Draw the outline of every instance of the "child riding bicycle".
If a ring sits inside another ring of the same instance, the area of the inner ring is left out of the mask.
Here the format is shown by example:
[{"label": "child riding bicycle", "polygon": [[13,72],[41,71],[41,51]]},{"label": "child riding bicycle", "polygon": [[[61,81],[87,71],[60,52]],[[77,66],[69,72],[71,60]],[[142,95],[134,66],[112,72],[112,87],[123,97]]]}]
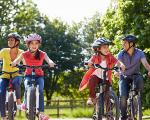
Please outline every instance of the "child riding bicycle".
[{"label": "child riding bicycle", "polygon": [[[121,67],[122,70],[125,70],[125,66],[112,55],[109,50],[109,46],[111,43],[108,39],[104,38],[98,38],[97,41],[96,39],[92,45],[93,48],[96,53],[90,58],[88,62],[88,66],[90,67],[86,74],[84,76],[80,85],[80,90],[82,90],[87,86],[89,89],[89,97],[86,104],[91,105],[95,104],[96,100],[95,98],[96,98],[95,88],[98,83],[103,79],[103,70],[101,68],[95,69],[93,68],[93,64],[98,64],[105,68],[107,68],[105,67],[111,68],[115,65]],[[107,82],[110,84],[112,84],[112,72],[110,69],[107,73]]]},{"label": "child riding bicycle", "polygon": [[[12,62],[12,66],[16,66],[16,64],[18,64],[23,58],[24,60],[26,65],[31,66],[40,66],[42,65],[44,60],[48,63],[50,67],[54,67],[55,63],[48,57],[46,53],[40,50],[39,49],[40,45],[42,41],[42,40],[41,36],[35,33],[34,34],[30,34],[26,37],[25,42],[28,48],[28,50],[22,53],[17,59]],[[38,68],[39,69],[35,69],[36,77],[36,84],[39,85],[39,106],[40,116],[42,116],[44,111],[44,97],[43,93],[44,85],[44,73],[42,69]],[[31,79],[31,77],[32,69],[30,68],[26,68],[25,73],[25,82],[24,80],[25,89],[27,92],[28,85],[28,81],[32,80]],[[26,98],[25,96],[25,100],[26,102]],[[24,105],[23,107],[25,107]]]},{"label": "child riding bicycle", "polygon": [[[19,34],[15,33],[11,33],[7,35],[8,47],[10,48],[3,48],[0,52],[0,59],[2,60],[3,64],[2,71],[10,73],[8,72],[14,72],[19,70],[18,68],[10,66],[11,62],[19,56],[23,51],[24,50],[19,49],[20,39],[21,41],[21,36]],[[6,118],[5,102],[6,98],[6,88],[7,88],[9,83],[10,77],[9,75],[4,73],[4,74],[1,75],[0,80],[0,107],[1,105],[0,109],[2,120],[5,120]],[[21,75],[20,77],[19,73],[15,73],[14,75],[13,73],[13,86],[16,91],[16,95],[17,101],[16,99],[17,104],[17,108],[21,109],[20,108],[21,104],[21,99],[20,101],[21,95],[21,89],[20,85],[21,83]]]},{"label": "child riding bicycle", "polygon": [[[130,83],[133,79],[132,79],[134,76],[134,81],[133,82],[135,85],[136,89],[137,89],[142,91],[144,86],[143,82],[143,78],[140,72],[140,64],[142,63],[144,66],[148,71],[148,75],[150,76],[150,65],[148,63],[143,51],[137,48],[136,47],[135,45],[137,41],[137,38],[133,35],[128,35],[121,39],[122,41],[122,45],[124,49],[123,50],[119,52],[118,56],[118,60],[119,60],[126,66],[126,70],[124,71],[123,75],[121,74],[119,83],[120,101],[121,116],[121,120],[126,120],[127,118],[127,102],[129,90]],[[125,78],[124,79],[124,74],[127,77]]]}]

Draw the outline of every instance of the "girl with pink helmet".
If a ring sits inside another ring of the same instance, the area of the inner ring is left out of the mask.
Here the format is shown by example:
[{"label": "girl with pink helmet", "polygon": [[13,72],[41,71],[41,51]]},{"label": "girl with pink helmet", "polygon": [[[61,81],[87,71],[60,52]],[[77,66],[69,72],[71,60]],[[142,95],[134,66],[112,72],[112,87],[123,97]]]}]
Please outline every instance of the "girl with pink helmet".
[{"label": "girl with pink helmet", "polygon": [[[35,33],[31,34],[30,34],[25,38],[25,42],[28,48],[28,50],[22,53],[17,59],[12,62],[12,66],[16,66],[16,64],[17,64],[22,60],[24,60],[25,64],[29,66],[40,66],[42,65],[44,60],[48,63],[50,67],[54,67],[55,63],[50,59],[46,53],[46,52],[39,50],[40,44],[42,43],[42,39],[41,36]],[[39,94],[40,92],[39,101],[39,110],[42,114],[44,111],[44,98],[43,94],[44,84],[44,73],[42,69],[36,69],[35,72],[37,76],[36,79],[36,81],[39,86]],[[25,89],[27,90],[28,85],[27,84],[28,82],[31,78],[31,74],[32,70],[30,68],[26,68],[25,73],[25,82],[24,80]]]}]

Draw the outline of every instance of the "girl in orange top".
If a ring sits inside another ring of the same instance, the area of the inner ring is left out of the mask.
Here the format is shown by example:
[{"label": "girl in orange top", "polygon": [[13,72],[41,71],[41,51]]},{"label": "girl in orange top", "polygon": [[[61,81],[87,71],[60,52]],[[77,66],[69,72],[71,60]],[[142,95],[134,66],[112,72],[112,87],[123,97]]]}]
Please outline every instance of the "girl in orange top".
[{"label": "girl in orange top", "polygon": [[[92,56],[88,62],[88,66],[90,67],[86,74],[84,76],[81,82],[79,90],[83,90],[86,87],[88,87],[90,92],[89,94],[89,98],[87,102],[88,105],[93,105],[95,102],[96,95],[95,91],[95,87],[103,78],[103,70],[99,68],[98,69],[94,69],[93,66],[93,64],[100,64],[102,67],[107,68],[105,67],[112,68],[114,65],[119,66],[122,68],[123,71],[125,68],[125,66],[112,55],[109,51],[109,44],[111,43],[108,39],[102,38],[97,38],[99,39],[95,40],[92,46],[96,53],[96,54]],[[111,70],[107,72],[107,78],[106,78],[109,84],[112,84],[112,72]]]}]

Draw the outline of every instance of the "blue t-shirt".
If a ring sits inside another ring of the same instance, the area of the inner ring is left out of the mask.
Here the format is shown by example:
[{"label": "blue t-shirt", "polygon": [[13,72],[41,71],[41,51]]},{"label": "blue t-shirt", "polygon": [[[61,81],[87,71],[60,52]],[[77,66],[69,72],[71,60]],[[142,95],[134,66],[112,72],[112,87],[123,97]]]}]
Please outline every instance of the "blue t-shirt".
[{"label": "blue t-shirt", "polygon": [[120,51],[118,55],[118,60],[120,60],[123,64],[124,62],[125,67],[126,65],[126,69],[124,73],[126,75],[140,74],[138,73],[140,73],[140,69],[141,59],[144,58],[145,58],[144,52],[142,50],[135,48],[134,52],[132,56],[128,56],[130,55],[124,50]]}]

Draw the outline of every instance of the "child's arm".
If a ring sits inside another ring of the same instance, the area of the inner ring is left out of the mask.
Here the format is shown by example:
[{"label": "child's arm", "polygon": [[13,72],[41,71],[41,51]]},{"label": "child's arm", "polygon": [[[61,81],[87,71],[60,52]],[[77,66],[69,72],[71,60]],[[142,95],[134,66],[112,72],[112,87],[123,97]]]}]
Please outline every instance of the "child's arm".
[{"label": "child's arm", "polygon": [[20,63],[23,58],[23,55],[22,54],[12,62],[11,64],[14,68],[18,63]]},{"label": "child's arm", "polygon": [[46,53],[45,54],[44,58],[47,63],[48,63],[50,67],[54,67],[56,64],[50,59]]}]

